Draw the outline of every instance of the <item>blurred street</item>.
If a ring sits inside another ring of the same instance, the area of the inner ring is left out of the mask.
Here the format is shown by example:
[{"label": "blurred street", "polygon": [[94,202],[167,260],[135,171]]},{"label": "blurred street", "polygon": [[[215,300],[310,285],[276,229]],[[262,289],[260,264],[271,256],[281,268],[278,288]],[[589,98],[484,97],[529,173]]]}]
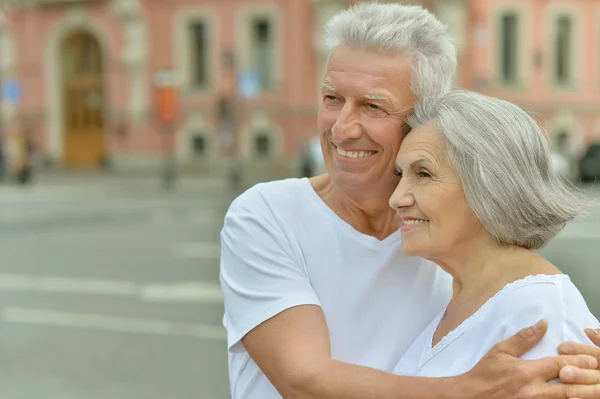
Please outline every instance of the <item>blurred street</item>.
[{"label": "blurred street", "polygon": [[589,307],[596,317],[600,320],[600,188],[597,184],[594,188],[588,185],[586,189],[595,201],[595,205],[588,216],[580,221],[572,222],[545,248],[540,252],[566,274],[570,275],[573,282],[584,295]]},{"label": "blurred street", "polygon": [[[224,331],[221,326],[222,300],[218,285],[218,237],[224,213],[232,198],[224,182],[217,179],[191,179],[181,181],[177,192],[162,192],[155,180],[84,177],[74,184],[57,180],[41,181],[31,188],[0,187],[0,304],[0,397],[11,399],[192,399],[219,399],[228,397],[227,363]],[[543,253],[573,278],[596,315],[600,316],[600,293],[597,287],[600,281],[600,206],[584,221],[570,225]],[[600,188],[590,191],[600,201]]]},{"label": "blurred street", "polygon": [[223,309],[218,283],[218,238],[223,216],[230,199],[222,182],[194,180],[180,183],[181,192],[162,193],[153,179],[133,185],[119,179],[114,185],[100,177],[71,186],[54,181],[21,190],[1,187],[0,192],[0,252],[2,256],[0,273],[0,397],[10,399],[151,399],[228,398],[225,338],[221,323]]}]

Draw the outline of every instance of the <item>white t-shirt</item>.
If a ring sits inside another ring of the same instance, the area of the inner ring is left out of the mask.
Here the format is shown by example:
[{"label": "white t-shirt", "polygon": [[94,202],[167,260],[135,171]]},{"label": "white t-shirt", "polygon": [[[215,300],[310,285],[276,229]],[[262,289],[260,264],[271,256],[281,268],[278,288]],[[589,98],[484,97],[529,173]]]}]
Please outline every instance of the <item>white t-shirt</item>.
[{"label": "white t-shirt", "polygon": [[316,193],[307,179],[288,179],[280,181],[258,184],[237,198],[230,206],[221,235],[221,283],[225,304],[224,324],[228,335],[230,385],[233,399],[268,399],[281,397],[247,353],[240,340],[258,325],[285,310],[298,305],[318,305],[323,309],[330,335],[332,359],[391,372],[409,346],[449,302],[451,295],[451,277],[434,264],[419,258],[405,257],[400,250],[400,231],[396,232],[382,241],[359,232],[337,216]]},{"label": "white t-shirt", "polygon": [[462,374],[472,369],[495,344],[509,338],[522,329],[531,325],[542,319],[546,319],[550,326],[542,341],[521,358],[530,360],[558,355],[557,348],[563,341],[576,341],[593,345],[583,330],[587,328],[599,328],[600,324],[589,310],[583,297],[567,275],[537,275],[518,280],[506,286],[470,317],[432,348],[433,336],[443,315],[442,311],[411,346],[394,370],[394,374],[428,377],[448,377]]}]

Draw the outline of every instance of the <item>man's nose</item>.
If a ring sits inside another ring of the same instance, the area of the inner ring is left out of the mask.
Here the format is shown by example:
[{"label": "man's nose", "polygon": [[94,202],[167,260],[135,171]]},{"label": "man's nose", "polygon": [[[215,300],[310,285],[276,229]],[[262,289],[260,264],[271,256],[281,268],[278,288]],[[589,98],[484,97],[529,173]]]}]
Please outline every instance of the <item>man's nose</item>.
[{"label": "man's nose", "polygon": [[410,207],[414,205],[414,197],[407,186],[407,183],[402,181],[401,179],[389,200],[389,204],[392,209],[397,210]]},{"label": "man's nose", "polygon": [[351,103],[347,102],[341,110],[331,130],[332,136],[334,142],[340,143],[346,140],[359,138],[361,136],[362,132],[358,111]]}]

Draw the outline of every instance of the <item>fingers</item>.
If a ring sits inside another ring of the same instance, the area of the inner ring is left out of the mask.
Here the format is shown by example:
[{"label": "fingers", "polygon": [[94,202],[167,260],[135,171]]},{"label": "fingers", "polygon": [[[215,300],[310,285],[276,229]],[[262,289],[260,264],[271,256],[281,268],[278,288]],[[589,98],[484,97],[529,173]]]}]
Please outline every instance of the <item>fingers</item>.
[{"label": "fingers", "polygon": [[566,395],[562,396],[567,398],[590,399],[596,399],[600,398],[600,385],[563,385],[566,389]]},{"label": "fingers", "polygon": [[584,385],[591,385],[600,384],[600,370],[590,370],[580,369],[572,366],[568,366],[561,369],[559,376],[561,380],[565,383],[569,384]]},{"label": "fingers", "polygon": [[546,381],[548,381],[559,377],[559,373],[564,367],[571,366],[581,369],[596,369],[598,366],[598,360],[593,357],[586,355],[564,355],[555,357],[529,361],[532,368],[538,376]]},{"label": "fingers", "polygon": [[585,332],[586,334],[595,345],[600,347],[600,329],[596,329],[594,330],[590,329],[586,329]]},{"label": "fingers", "polygon": [[567,398],[572,399],[596,399],[600,398],[600,385],[570,385],[559,383],[546,383],[545,385],[536,390],[532,397],[548,399],[563,399]]},{"label": "fingers", "polygon": [[520,357],[526,353],[539,343],[547,331],[548,325],[547,321],[541,319],[541,321],[532,326],[522,330],[512,337],[495,345],[493,350],[516,357]]},{"label": "fingers", "polygon": [[[592,346],[576,342],[569,342],[571,341],[562,343],[559,347],[559,353],[563,355],[586,355],[594,357],[600,361],[600,347]],[[594,332],[590,333],[595,336]]]}]

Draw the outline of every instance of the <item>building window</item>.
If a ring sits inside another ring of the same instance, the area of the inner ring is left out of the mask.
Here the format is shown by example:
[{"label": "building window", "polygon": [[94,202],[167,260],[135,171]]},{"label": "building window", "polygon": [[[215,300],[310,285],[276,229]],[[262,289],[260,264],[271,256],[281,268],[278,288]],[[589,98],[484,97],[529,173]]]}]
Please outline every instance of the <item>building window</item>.
[{"label": "building window", "polygon": [[567,155],[569,151],[570,137],[569,132],[564,129],[560,129],[562,130],[557,131],[555,135],[555,147],[556,151],[560,153],[560,154]]},{"label": "building window", "polygon": [[273,89],[274,85],[274,31],[272,21],[266,17],[256,17],[251,20],[251,47],[251,68],[258,74],[260,81],[262,90],[269,91]]},{"label": "building window", "polygon": [[509,84],[515,84],[518,80],[518,42],[519,22],[517,14],[513,12],[502,15],[501,19],[500,34],[500,38],[501,42],[499,47],[500,51],[500,75],[502,82]]},{"label": "building window", "polygon": [[571,82],[572,78],[571,62],[573,55],[572,47],[573,31],[572,22],[570,16],[560,16],[556,21],[555,54],[555,65],[554,69],[556,82],[560,84],[567,84]]},{"label": "building window", "polygon": [[262,157],[268,157],[271,153],[271,138],[266,134],[262,133],[258,134],[254,137],[254,152],[257,156]]},{"label": "building window", "polygon": [[206,22],[202,21],[194,21],[189,24],[190,46],[191,73],[190,80],[192,87],[199,89],[206,89],[209,85],[209,47],[208,26]]},{"label": "building window", "polygon": [[199,134],[196,134],[191,136],[191,145],[192,153],[195,158],[200,158],[205,156],[207,151],[207,145],[206,140],[204,136]]}]

